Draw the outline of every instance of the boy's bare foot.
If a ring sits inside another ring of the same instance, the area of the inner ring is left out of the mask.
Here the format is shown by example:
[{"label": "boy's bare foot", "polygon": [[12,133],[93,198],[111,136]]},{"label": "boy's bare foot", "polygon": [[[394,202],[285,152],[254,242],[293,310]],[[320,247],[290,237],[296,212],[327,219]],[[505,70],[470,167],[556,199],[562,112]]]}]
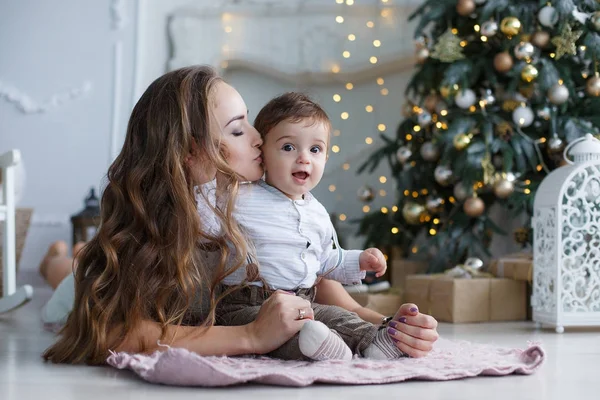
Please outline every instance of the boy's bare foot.
[{"label": "boy's bare foot", "polygon": [[47,252],[41,262],[39,268],[39,272],[42,277],[47,278],[47,268],[51,260],[56,257],[64,257],[68,256],[68,248],[67,244],[63,241],[56,241],[51,244],[48,249]]}]

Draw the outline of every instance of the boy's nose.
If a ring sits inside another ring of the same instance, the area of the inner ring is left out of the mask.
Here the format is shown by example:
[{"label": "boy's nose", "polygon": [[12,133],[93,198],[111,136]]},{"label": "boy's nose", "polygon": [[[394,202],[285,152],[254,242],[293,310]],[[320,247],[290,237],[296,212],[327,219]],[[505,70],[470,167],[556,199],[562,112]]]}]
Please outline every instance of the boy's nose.
[{"label": "boy's nose", "polygon": [[310,163],[310,159],[308,155],[304,152],[300,152],[300,153],[298,156],[297,162],[301,164],[308,164]]}]

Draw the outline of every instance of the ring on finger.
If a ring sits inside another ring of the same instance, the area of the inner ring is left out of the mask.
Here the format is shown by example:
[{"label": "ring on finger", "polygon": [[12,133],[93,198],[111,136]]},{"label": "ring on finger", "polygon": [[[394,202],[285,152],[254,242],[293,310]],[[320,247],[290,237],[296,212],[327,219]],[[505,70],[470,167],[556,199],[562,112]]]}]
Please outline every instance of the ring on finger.
[{"label": "ring on finger", "polygon": [[298,309],[298,317],[297,319],[301,320],[305,318],[306,311],[303,309]]}]

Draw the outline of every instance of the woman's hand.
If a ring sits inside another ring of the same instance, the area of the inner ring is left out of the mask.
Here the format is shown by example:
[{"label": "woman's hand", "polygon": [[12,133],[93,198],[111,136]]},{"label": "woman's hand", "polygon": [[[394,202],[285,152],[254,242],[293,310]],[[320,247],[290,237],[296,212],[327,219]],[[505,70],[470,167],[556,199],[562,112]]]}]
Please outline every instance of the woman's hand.
[{"label": "woman's hand", "polygon": [[[251,323],[247,325],[247,334],[253,350],[252,353],[259,354],[267,353],[276,349],[282,345],[300,331],[306,320],[314,318],[314,313],[310,302],[306,300],[296,296],[292,293],[278,290],[269,297],[263,304],[255,320]],[[298,318],[303,310],[303,319]]]},{"label": "woman's hand", "polygon": [[397,348],[412,357],[417,358],[426,356],[433,348],[434,343],[439,337],[437,330],[437,321],[432,317],[426,314],[419,313],[417,306],[411,303],[407,303],[402,305],[392,320],[388,324],[388,332],[396,344]]}]

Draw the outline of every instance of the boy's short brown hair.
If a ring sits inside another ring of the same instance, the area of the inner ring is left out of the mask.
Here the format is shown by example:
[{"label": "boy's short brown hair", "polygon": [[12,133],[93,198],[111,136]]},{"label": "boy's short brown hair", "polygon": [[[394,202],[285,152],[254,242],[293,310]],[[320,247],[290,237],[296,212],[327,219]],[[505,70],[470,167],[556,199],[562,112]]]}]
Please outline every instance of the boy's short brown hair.
[{"label": "boy's short brown hair", "polygon": [[283,121],[294,123],[298,123],[305,120],[309,120],[313,124],[322,123],[326,125],[328,132],[331,130],[331,123],[327,114],[317,103],[312,100],[305,94],[297,92],[287,92],[272,99],[262,108],[256,117],[254,122],[254,126],[261,135],[263,139],[276,125]]}]

